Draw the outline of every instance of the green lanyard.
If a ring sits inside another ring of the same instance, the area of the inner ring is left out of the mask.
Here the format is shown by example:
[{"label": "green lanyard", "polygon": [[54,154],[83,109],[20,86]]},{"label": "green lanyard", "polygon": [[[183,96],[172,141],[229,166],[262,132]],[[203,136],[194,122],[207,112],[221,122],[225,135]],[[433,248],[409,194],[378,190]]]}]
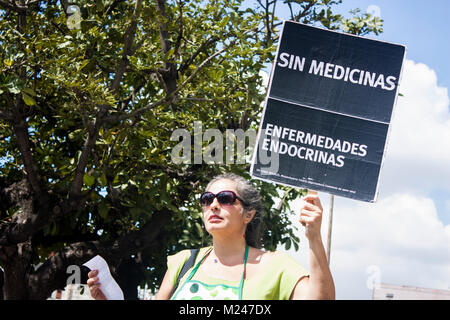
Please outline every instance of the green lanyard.
[{"label": "green lanyard", "polygon": [[[248,257],[249,246],[246,243],[246,246],[244,258],[244,268],[240,282],[239,289],[239,300],[242,300],[242,296],[244,280],[246,265]],[[186,283],[191,280],[194,275],[197,271],[199,267],[201,264],[212,250],[212,247],[205,255],[197,264],[191,272],[185,282]]]}]

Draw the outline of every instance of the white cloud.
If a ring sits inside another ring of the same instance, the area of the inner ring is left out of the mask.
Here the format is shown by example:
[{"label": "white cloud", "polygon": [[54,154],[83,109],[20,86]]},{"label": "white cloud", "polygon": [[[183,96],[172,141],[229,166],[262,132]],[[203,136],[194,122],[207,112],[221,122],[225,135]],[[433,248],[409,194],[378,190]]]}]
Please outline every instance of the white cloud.
[{"label": "white cloud", "polygon": [[450,199],[448,200],[446,200],[445,203],[445,207],[446,211],[450,212]]},{"label": "white cloud", "polygon": [[[444,226],[439,219],[433,200],[429,198],[400,193],[381,199],[376,203],[366,203],[340,198],[335,198],[331,248],[331,267],[336,287],[337,299],[371,299],[372,290],[366,284],[373,275],[373,267],[379,271],[379,281],[386,283],[441,289],[450,289],[450,283],[450,225]],[[308,243],[298,222],[296,217],[292,219],[298,228],[301,240],[299,252],[290,252],[300,263],[309,269]],[[326,247],[329,212],[328,195],[320,193],[324,209],[322,228],[322,237]]]},{"label": "white cloud", "polygon": [[[351,278],[342,278],[342,274],[347,275],[351,273],[358,275],[360,291],[364,292],[361,287],[361,279],[369,277],[366,273],[368,267],[374,265],[379,267],[381,282],[441,289],[448,289],[450,285],[450,225],[444,226],[439,219],[432,199],[408,194],[394,194],[373,204],[363,203],[355,203],[349,200],[336,201],[335,216],[333,224],[333,244],[332,249],[334,273],[338,287],[341,283],[340,290],[344,297],[350,298],[352,294],[351,286],[347,289],[345,283],[351,282]],[[366,292],[370,293],[366,286]]]},{"label": "white cloud", "polygon": [[381,173],[380,194],[407,190],[414,191],[428,192],[432,189],[439,188],[450,190],[450,116],[448,90],[437,85],[437,78],[435,72],[423,64],[405,60],[403,75],[399,91],[405,96],[398,98],[391,123],[391,130],[389,136],[387,151],[383,169]]},{"label": "white cloud", "polygon": [[[337,299],[371,299],[372,290],[367,287],[367,283],[373,275],[373,270],[379,270],[378,278],[381,282],[402,285],[441,289],[450,289],[450,225],[444,225],[436,207],[438,200],[431,198],[432,194],[448,195],[450,191],[450,115],[448,90],[438,86],[435,72],[425,65],[406,60],[404,68],[400,91],[404,96],[398,98],[397,105],[393,116],[388,148],[379,186],[379,200],[375,203],[367,203],[336,197],[334,210],[331,257],[331,269],[335,280]],[[307,241],[295,217],[294,222],[298,226],[301,240],[300,251],[296,253],[290,252],[299,262],[309,267]],[[327,240],[328,218],[329,207],[328,203],[329,195],[320,193],[324,209],[322,236],[325,246]],[[450,203],[450,199],[438,199],[444,204],[442,210]],[[297,202],[293,207],[298,208]]]}]

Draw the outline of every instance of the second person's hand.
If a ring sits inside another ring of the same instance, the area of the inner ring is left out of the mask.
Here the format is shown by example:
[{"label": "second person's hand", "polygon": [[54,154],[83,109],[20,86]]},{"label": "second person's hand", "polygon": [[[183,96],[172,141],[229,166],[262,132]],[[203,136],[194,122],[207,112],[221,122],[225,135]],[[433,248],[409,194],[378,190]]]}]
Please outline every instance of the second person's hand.
[{"label": "second person's hand", "polygon": [[89,280],[88,278],[87,283],[87,284],[89,288],[91,296],[96,300],[107,300],[106,296],[104,294],[100,289],[101,285],[97,276],[98,274],[98,270],[93,270],[88,273]]}]

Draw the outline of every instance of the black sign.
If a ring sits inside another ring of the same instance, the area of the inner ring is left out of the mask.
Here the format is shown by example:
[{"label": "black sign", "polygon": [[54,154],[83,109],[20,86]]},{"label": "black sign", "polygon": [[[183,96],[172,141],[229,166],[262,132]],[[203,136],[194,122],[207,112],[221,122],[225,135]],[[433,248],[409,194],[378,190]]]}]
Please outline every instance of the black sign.
[{"label": "black sign", "polygon": [[394,104],[396,100],[400,75],[405,52],[404,46],[364,38],[285,21],[283,27],[276,57],[272,70],[270,83],[250,174],[256,178],[291,186],[308,188],[355,199],[372,202],[376,199],[378,183]]}]

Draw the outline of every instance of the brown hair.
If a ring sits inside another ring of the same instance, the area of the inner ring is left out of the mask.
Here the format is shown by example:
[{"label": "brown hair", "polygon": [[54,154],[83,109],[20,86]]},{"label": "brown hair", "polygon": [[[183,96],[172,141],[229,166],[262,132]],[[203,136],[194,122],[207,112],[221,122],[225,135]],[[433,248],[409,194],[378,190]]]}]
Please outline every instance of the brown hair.
[{"label": "brown hair", "polygon": [[225,173],[215,177],[207,184],[206,191],[216,182],[220,180],[229,180],[234,182],[236,186],[237,195],[243,200],[242,204],[244,211],[250,211],[255,210],[255,214],[252,220],[247,225],[245,235],[245,239],[248,245],[257,248],[261,248],[262,232],[262,227],[263,223],[262,219],[262,215],[264,207],[259,192],[249,181],[238,175],[231,173]]}]

